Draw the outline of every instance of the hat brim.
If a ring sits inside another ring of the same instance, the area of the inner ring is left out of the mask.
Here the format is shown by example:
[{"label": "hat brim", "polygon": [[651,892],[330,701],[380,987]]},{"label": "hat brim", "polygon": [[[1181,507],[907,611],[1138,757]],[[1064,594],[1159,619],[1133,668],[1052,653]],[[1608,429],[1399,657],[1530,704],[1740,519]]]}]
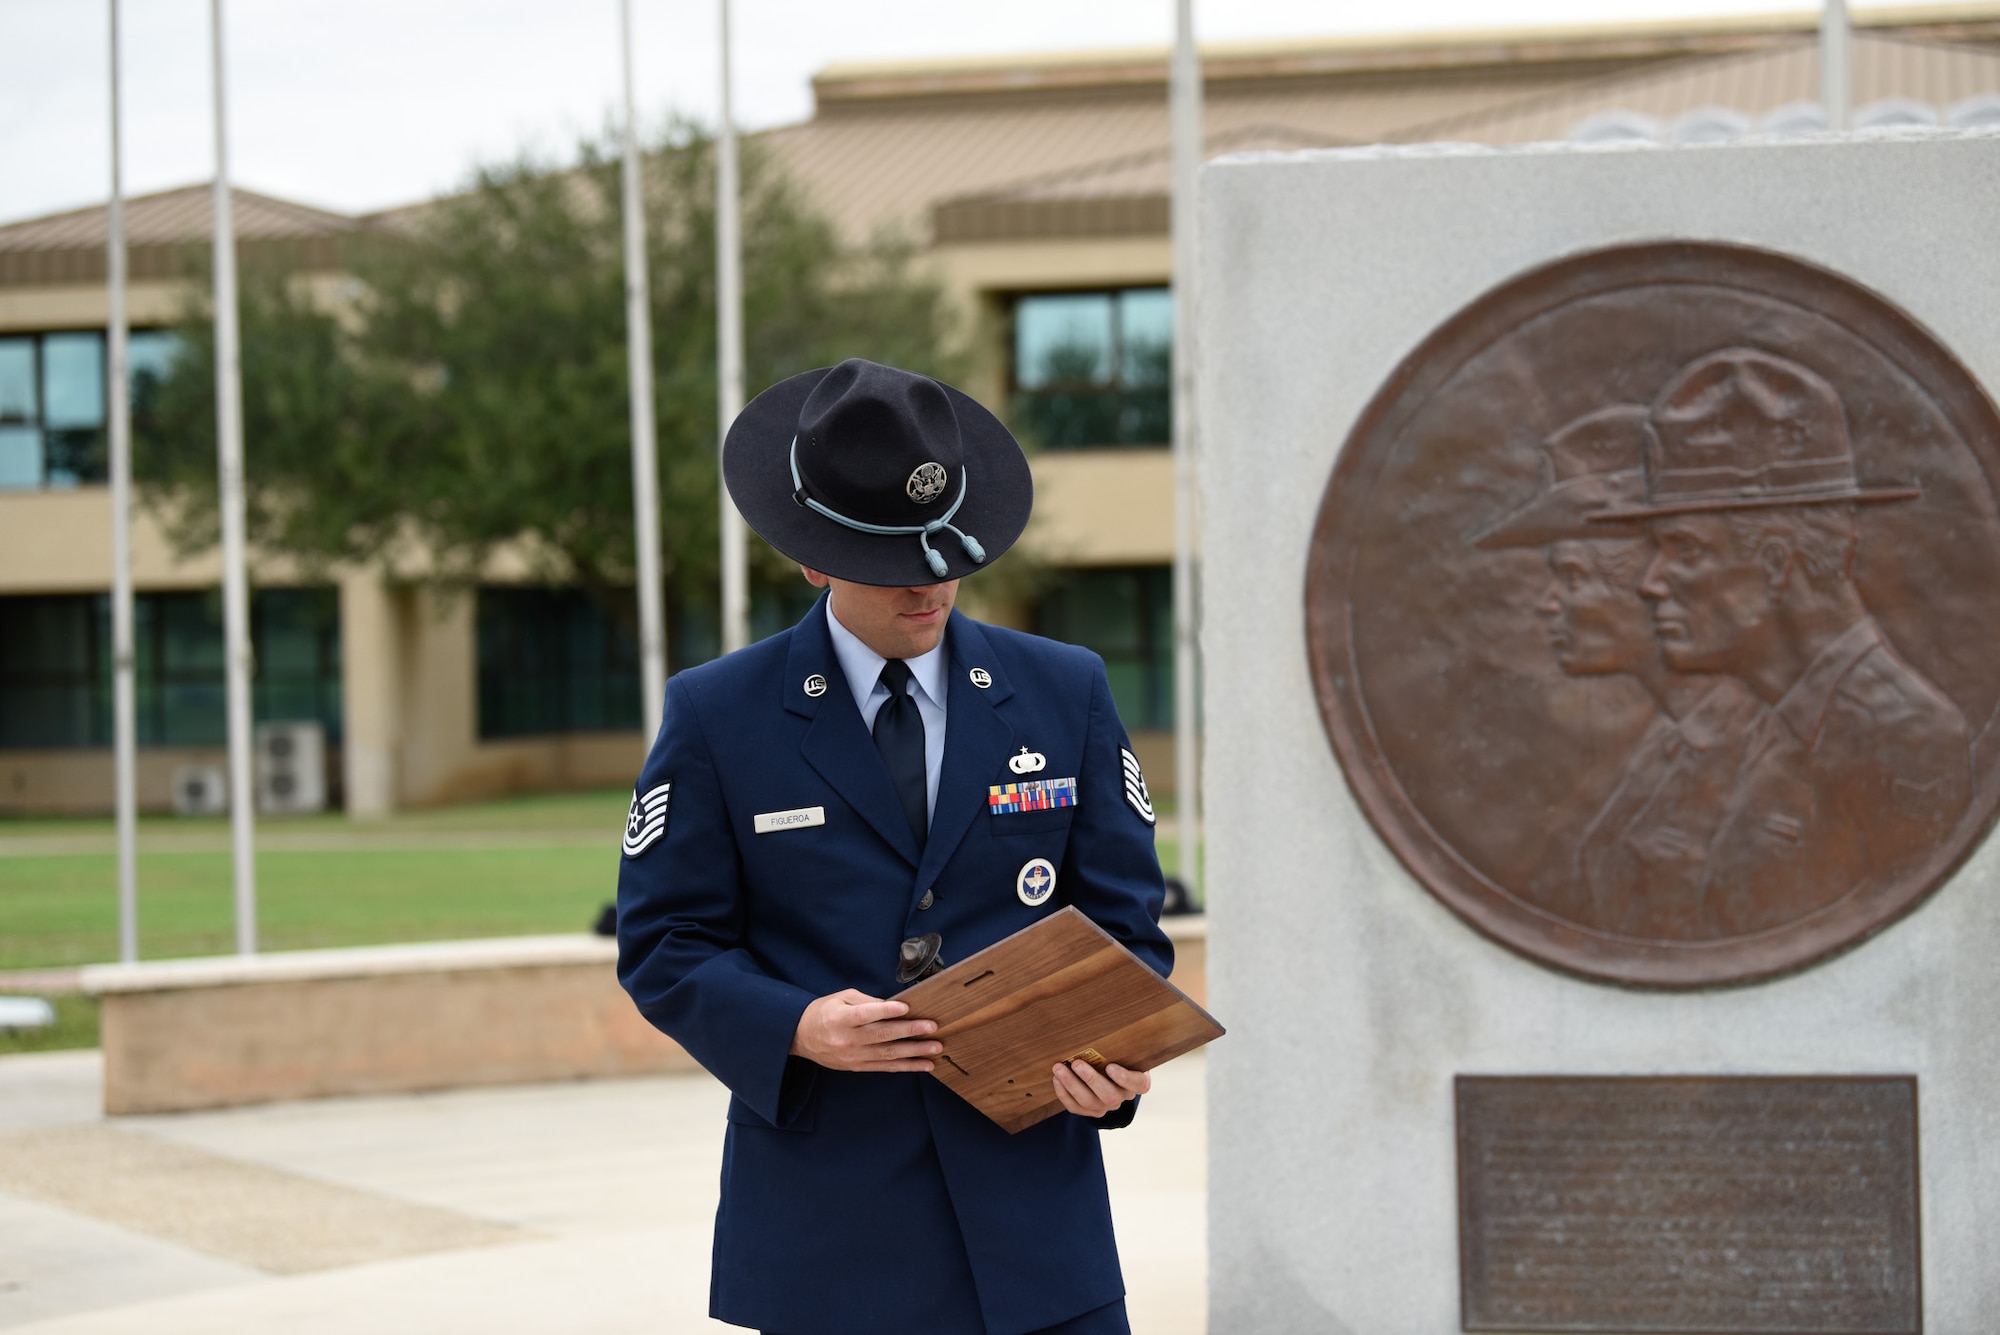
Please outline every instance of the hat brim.
[{"label": "hat brim", "polygon": [[852,530],[794,501],[789,455],[803,405],[832,367],[797,374],[765,390],[741,411],[725,436],[722,464],[727,491],[750,527],[781,554],[805,566],[844,581],[886,587],[918,587],[959,579],[992,565],[1024,532],[1033,506],[1033,475],[1024,453],[1004,424],[976,400],[944,384],[956,417],[966,469],[966,497],[950,523],[979,542],[986,558],[975,562],[954,534],[942,532],[930,538],[930,546],[947,564],[941,577],[928,565],[917,535],[881,535]]},{"label": "hat brim", "polygon": [[1679,515],[1844,504],[1879,504],[1918,499],[1922,493],[1917,488],[1883,488],[1878,489],[1825,492],[1792,495],[1692,498],[1682,501],[1670,501],[1604,510],[1588,517],[1593,524],[1628,523]]},{"label": "hat brim", "polygon": [[1628,505],[1642,493],[1643,481],[1637,469],[1615,474],[1591,474],[1568,479],[1549,488],[1474,538],[1473,545],[1486,550],[1543,546],[1557,541],[1609,539],[1644,536],[1643,526],[1633,521],[1622,524],[1593,523],[1598,514],[1618,505]]}]

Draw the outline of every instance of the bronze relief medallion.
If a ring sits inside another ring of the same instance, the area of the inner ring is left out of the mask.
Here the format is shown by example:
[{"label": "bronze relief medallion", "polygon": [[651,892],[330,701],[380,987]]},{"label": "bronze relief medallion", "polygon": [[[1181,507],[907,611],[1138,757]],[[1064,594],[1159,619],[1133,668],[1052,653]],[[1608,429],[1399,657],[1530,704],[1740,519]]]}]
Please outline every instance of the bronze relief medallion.
[{"label": "bronze relief medallion", "polygon": [[1349,783],[1376,830],[1429,891],[1483,933],[1544,964],[1600,980],[1663,988],[1741,983],[1797,969],[1867,938],[1921,901],[1974,847],[2000,800],[2000,504],[2000,414],[1972,376],[1912,317],[1846,277],[1775,253],[1681,242],[1576,255],[1504,284],[1451,318],[1393,372],[1344,444],[1317,515],[1307,578],[1307,636],[1320,712]]}]

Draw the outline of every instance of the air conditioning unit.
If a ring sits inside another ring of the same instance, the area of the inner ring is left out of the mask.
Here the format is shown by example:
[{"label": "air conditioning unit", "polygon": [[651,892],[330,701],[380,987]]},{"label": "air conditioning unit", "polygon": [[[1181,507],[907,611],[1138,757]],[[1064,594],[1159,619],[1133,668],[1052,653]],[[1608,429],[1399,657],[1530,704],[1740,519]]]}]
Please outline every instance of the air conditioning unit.
[{"label": "air conditioning unit", "polygon": [[15,996],[0,996],[0,1033],[50,1027],[55,1021],[54,1008],[50,1002],[42,998]]},{"label": "air conditioning unit", "polygon": [[260,723],[255,730],[255,763],[258,810],[270,814],[310,814],[325,810],[327,799],[324,728],[316,720]]},{"label": "air conditioning unit", "polygon": [[220,815],[228,812],[228,787],[225,771],[220,767],[209,765],[182,765],[174,770],[172,778],[172,798],[174,812],[183,815]]}]

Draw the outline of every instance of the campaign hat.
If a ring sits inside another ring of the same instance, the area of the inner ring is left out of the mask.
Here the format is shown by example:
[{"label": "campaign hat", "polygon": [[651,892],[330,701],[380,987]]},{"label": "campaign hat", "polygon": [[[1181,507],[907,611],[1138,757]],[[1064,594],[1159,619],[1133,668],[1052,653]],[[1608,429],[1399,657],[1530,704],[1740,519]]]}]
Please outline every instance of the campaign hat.
[{"label": "campaign hat", "polygon": [[1824,377],[1796,361],[1755,348],[1730,347],[1705,355],[1678,371],[1658,393],[1649,416],[1644,498],[1636,505],[1609,508],[1592,518],[1600,524],[1679,514],[1807,505],[1882,503],[1915,498],[1921,493],[1910,487],[1863,488],[1859,483],[1845,411],[1838,392]]},{"label": "campaign hat", "polygon": [[1541,492],[1473,539],[1476,546],[1487,549],[1541,546],[1563,540],[1584,540],[1643,536],[1643,526],[1636,520],[1610,524],[1592,522],[1591,516],[1606,509],[1631,506],[1643,500],[1643,457],[1646,446],[1648,406],[1636,404],[1617,404],[1591,412],[1560,427],[1542,442],[1545,484]]},{"label": "campaign hat", "polygon": [[789,377],[761,393],[740,413],[724,438],[723,473],[730,495],[751,528],[789,559],[839,579],[876,586],[923,586],[963,577],[993,562],[1020,537],[1033,507],[1033,477],[1021,448],[1004,424],[967,394],[927,376],[857,358]]}]

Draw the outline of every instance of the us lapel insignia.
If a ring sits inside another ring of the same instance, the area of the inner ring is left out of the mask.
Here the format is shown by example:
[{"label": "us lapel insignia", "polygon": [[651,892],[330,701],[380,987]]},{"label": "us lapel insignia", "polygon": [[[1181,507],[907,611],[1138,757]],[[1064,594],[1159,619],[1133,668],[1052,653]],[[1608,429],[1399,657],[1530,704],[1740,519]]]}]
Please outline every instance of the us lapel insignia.
[{"label": "us lapel insignia", "polygon": [[1139,762],[1131,750],[1121,747],[1119,753],[1123,770],[1123,781],[1125,800],[1140,818],[1150,826],[1156,824],[1156,816]]},{"label": "us lapel insignia", "polygon": [[982,690],[988,689],[992,684],[992,677],[986,669],[976,667],[970,670],[969,677],[973,685]]},{"label": "us lapel insignia", "polygon": [[1029,751],[1024,745],[1019,754],[1009,758],[1009,768],[1014,774],[1021,775],[1041,772],[1046,766],[1046,759],[1043,754]]},{"label": "us lapel insignia", "polygon": [[635,858],[644,852],[663,835],[667,818],[671,783],[664,783],[643,794],[635,792],[629,812],[622,847],[624,857]]},{"label": "us lapel insignia", "polygon": [[816,698],[825,694],[828,688],[828,680],[821,674],[812,674],[806,678],[803,684],[803,688],[806,695]]},{"label": "us lapel insignia", "polygon": [[997,815],[1075,806],[1078,802],[1077,779],[1072,777],[1058,779],[1034,780],[991,786],[989,790],[989,814]]},{"label": "us lapel insignia", "polygon": [[1038,907],[1049,899],[1055,886],[1055,870],[1048,859],[1037,857],[1024,864],[1017,875],[1017,894],[1022,903],[1032,908]]}]

